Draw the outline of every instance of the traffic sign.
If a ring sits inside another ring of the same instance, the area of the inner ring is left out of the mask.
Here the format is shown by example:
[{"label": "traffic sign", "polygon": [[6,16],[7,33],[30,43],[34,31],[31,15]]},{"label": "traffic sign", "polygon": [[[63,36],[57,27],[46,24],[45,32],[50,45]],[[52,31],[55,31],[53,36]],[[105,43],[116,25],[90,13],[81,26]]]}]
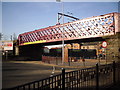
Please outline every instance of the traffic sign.
[{"label": "traffic sign", "polygon": [[105,41],[102,42],[102,47],[105,48],[107,47],[107,42]]}]

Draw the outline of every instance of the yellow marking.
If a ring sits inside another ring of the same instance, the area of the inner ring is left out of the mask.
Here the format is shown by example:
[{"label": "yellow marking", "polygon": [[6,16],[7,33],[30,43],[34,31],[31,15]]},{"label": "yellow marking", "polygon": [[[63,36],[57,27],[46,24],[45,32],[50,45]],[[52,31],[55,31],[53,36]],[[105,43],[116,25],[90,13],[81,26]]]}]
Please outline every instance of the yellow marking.
[{"label": "yellow marking", "polygon": [[46,42],[46,40],[39,40],[41,41],[29,42],[23,43],[23,45],[33,44],[42,43]]}]

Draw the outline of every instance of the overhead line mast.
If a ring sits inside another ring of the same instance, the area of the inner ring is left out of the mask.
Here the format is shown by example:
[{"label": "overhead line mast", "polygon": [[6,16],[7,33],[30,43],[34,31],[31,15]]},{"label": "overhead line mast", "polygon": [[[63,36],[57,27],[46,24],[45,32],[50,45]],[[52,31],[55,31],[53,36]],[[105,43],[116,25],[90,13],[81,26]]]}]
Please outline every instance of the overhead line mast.
[{"label": "overhead line mast", "polygon": [[69,15],[67,15],[62,13],[58,13],[58,22],[59,24],[59,20],[60,20],[62,16],[64,16],[75,19],[75,20],[79,20],[80,19]]}]

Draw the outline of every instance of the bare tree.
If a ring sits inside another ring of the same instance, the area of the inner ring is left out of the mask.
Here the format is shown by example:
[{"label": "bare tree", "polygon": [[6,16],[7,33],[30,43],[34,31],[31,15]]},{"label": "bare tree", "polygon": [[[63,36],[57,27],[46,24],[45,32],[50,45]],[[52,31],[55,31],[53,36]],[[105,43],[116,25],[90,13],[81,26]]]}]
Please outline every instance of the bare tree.
[{"label": "bare tree", "polygon": [[0,40],[2,40],[3,36],[2,32],[1,34],[0,32]]},{"label": "bare tree", "polygon": [[13,40],[17,40],[17,36],[14,32],[13,36]]}]

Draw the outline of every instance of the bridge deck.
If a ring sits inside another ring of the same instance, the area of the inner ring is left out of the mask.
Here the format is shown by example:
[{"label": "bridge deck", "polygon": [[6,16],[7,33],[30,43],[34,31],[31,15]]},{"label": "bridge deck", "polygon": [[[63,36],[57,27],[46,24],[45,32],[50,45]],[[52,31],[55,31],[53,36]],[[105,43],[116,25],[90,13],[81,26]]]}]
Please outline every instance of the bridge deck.
[{"label": "bridge deck", "polygon": [[87,38],[99,37],[111,35],[116,35],[114,34],[120,30],[116,30],[118,26],[118,15],[120,15],[119,13],[110,13],[108,14],[98,16],[94,16],[90,18],[83,19],[68,23],[52,26],[45,28],[40,29],[30,32],[24,33],[19,35],[18,39],[19,41],[19,45],[35,44],[38,43],[46,43],[51,42],[62,41],[63,37],[65,41],[66,40],[71,40]]}]

